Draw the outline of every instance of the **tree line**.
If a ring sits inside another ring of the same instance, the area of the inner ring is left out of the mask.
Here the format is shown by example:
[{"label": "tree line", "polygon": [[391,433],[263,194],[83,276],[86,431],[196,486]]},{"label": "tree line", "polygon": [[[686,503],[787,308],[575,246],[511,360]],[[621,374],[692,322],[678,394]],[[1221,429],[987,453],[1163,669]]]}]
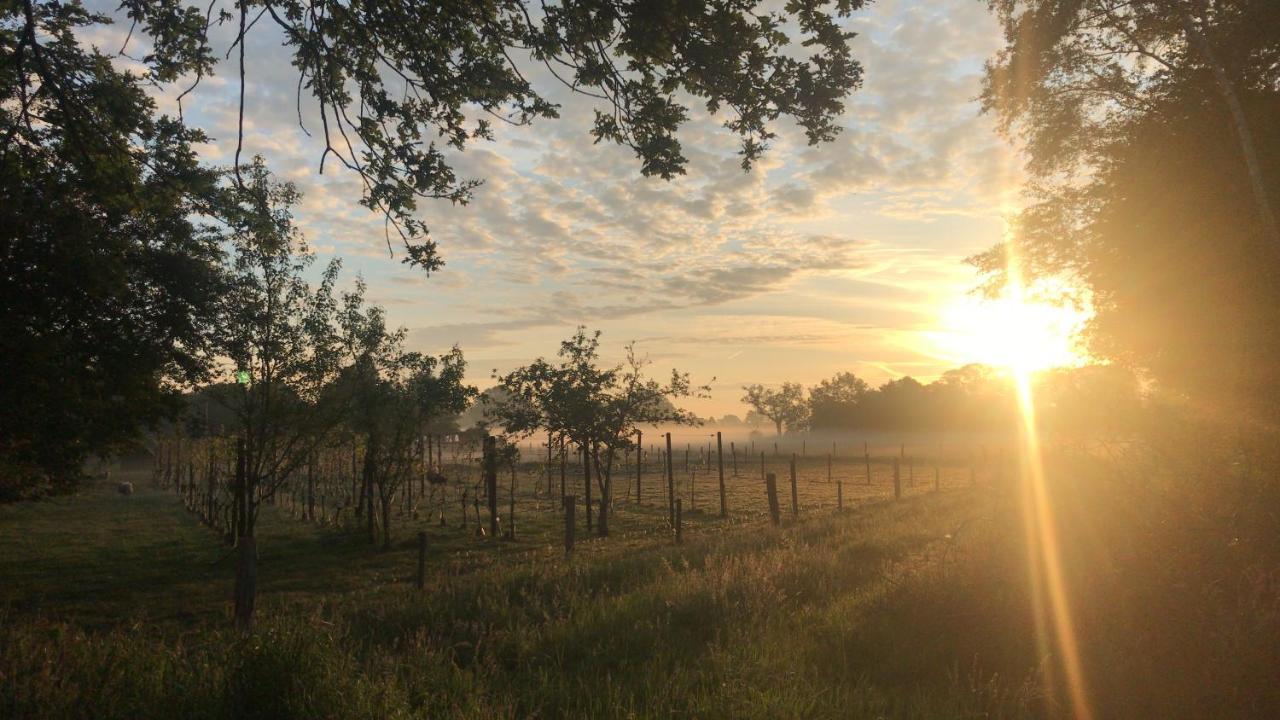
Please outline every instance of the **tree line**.
[{"label": "tree line", "polygon": [[[778,435],[800,432],[831,433],[846,431],[897,432],[973,432],[1013,430],[1020,421],[1020,409],[1012,376],[988,366],[972,364],[944,372],[937,380],[926,384],[908,376],[888,381],[875,388],[852,372],[841,372],[808,388],[790,381],[771,388],[757,383],[743,387],[742,402],[752,408],[745,421],[749,426],[763,421]],[[1033,377],[1031,390],[1040,427],[1067,433],[1119,437],[1129,432],[1148,401],[1136,375],[1127,369],[1117,365],[1094,365],[1045,371]]]}]

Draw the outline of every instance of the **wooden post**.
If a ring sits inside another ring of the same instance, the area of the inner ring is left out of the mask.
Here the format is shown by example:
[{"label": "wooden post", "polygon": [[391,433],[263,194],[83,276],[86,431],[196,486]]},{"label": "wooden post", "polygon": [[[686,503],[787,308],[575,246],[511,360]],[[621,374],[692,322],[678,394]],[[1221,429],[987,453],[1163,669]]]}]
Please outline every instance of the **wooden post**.
[{"label": "wooden post", "polygon": [[674,526],[675,518],[675,497],[673,472],[671,450],[671,433],[665,433],[666,449],[666,461],[665,459],[668,491],[670,523]]},{"label": "wooden post", "polygon": [[867,485],[872,485],[872,480],[871,465],[869,455],[869,450],[867,442],[864,440],[864,458],[866,471]]},{"label": "wooden post", "polygon": [[591,494],[591,461],[592,459],[590,450],[584,445],[582,448],[582,455],[584,474],[584,504],[586,515],[586,529],[589,534],[593,530],[593,512]]},{"label": "wooden post", "polygon": [[563,496],[563,505],[565,520],[565,529],[564,544],[566,557],[573,551],[575,536],[575,522],[576,496],[570,495]]},{"label": "wooden post", "polygon": [[894,458],[893,465],[893,475],[894,493],[895,499],[900,499],[901,497],[900,458]]},{"label": "wooden post", "polygon": [[307,488],[307,498],[306,519],[313,522],[315,518],[315,485],[314,456],[309,454],[308,456],[306,472]]},{"label": "wooden post", "polygon": [[416,586],[418,590],[423,590],[425,583],[425,568],[427,544],[427,533],[421,530],[418,534],[418,558]]},{"label": "wooden post", "polygon": [[768,504],[771,522],[775,526],[780,526],[780,509],[777,494],[776,479],[776,475],[769,472],[766,476],[766,488]]},{"label": "wooden post", "polygon": [[722,435],[718,430],[716,434],[717,452],[717,458],[719,481],[720,503],[720,514],[722,518],[727,518],[727,505],[723,458]]},{"label": "wooden post", "polygon": [[677,544],[682,544],[682,504],[681,499],[677,498],[675,504],[675,539]]},{"label": "wooden post", "polygon": [[798,518],[798,492],[797,485],[796,456],[793,451],[791,459],[790,468],[791,499],[792,503],[793,518]]},{"label": "wooden post", "polygon": [[828,465],[827,482],[829,483],[833,480],[832,472],[832,468],[833,458],[832,454],[828,454]]},{"label": "wooden post", "polygon": [[837,509],[842,511],[843,507],[843,496],[842,481],[836,481],[837,487]]},{"label": "wooden post", "polygon": [[732,469],[733,477],[738,478],[738,470],[736,462],[736,447],[735,443],[731,440],[731,451]]},{"label": "wooden post", "polygon": [[684,469],[687,473],[689,469],[690,444],[686,442],[686,449],[684,457]]},{"label": "wooden post", "polygon": [[637,483],[636,490],[637,495],[636,504],[638,505],[642,504],[641,487],[642,489],[643,461],[643,432],[637,429],[636,454],[636,463],[637,467],[636,482]]},{"label": "wooden post", "polygon": [[490,538],[496,538],[498,534],[498,526],[499,522],[498,511],[496,437],[486,434],[483,445],[483,462],[487,504],[490,515]]},{"label": "wooden post", "polygon": [[511,482],[509,500],[509,506],[508,527],[506,537],[510,540],[515,541],[515,500],[517,477],[517,467],[513,461],[511,468]]}]

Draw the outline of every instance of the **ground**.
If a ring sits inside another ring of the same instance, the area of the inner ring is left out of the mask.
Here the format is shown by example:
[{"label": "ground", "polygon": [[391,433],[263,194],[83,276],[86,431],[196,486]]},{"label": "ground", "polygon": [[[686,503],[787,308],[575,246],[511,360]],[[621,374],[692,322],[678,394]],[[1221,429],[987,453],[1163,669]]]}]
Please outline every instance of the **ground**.
[{"label": "ground", "polygon": [[[1016,487],[988,464],[971,483],[968,462],[940,462],[938,489],[927,459],[903,468],[903,498],[894,501],[889,456],[877,457],[869,487],[860,457],[833,462],[833,477],[843,482],[846,510],[838,511],[824,456],[799,459],[800,513],[791,517],[786,457],[765,460],[780,477],[783,527],[768,524],[758,466],[727,482],[730,519],[721,521],[713,481],[695,480],[696,503],[679,546],[667,526],[656,473],[647,479],[644,506],[620,497],[610,539],[580,537],[572,557],[564,557],[557,491],[548,496],[539,464],[523,465],[517,492],[516,542],[475,537],[473,521],[461,527],[461,509],[446,508],[446,527],[423,511],[396,518],[396,544],[381,551],[357,529],[297,519],[286,504],[265,509],[259,538],[261,590],[255,633],[242,637],[228,626],[233,565],[226,546],[168,491],[137,475],[132,497],[103,482],[72,496],[0,509],[0,716],[12,717],[1052,717],[1071,713],[1052,646],[1038,642]],[[1123,523],[1085,523],[1084,516],[1125,517],[1094,503],[1078,523],[1115,551],[1101,575],[1094,560],[1072,579],[1091,589],[1077,606],[1095,717],[1264,716],[1277,702],[1265,679],[1274,655],[1264,637],[1220,639],[1240,627],[1224,620],[1197,633],[1207,607],[1122,570],[1148,547],[1120,547],[1115,538],[1135,538]],[[417,531],[429,532],[427,588],[414,588]],[[1271,629],[1275,615],[1259,614],[1246,627]],[[1165,640],[1166,623],[1176,619],[1183,635]],[[1222,665],[1229,646],[1240,666]]]}]

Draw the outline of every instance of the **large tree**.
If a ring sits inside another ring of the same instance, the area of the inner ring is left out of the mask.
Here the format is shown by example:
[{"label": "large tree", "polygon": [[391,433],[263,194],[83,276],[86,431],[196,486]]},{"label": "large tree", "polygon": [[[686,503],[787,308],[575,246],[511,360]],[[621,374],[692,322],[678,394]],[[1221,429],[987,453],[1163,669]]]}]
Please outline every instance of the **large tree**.
[{"label": "large tree", "polygon": [[465,203],[480,180],[456,177],[446,153],[490,136],[492,122],[522,124],[558,115],[559,108],[527,79],[536,66],[573,92],[595,100],[593,139],[623,144],[634,151],[644,174],[669,178],[684,172],[686,161],[677,133],[694,101],[713,114],[723,114],[725,127],[740,137],[743,168],[759,158],[774,136],[773,122],[785,115],[801,127],[812,145],[835,137],[844,97],[861,83],[861,67],[852,57],[841,20],[863,4],[863,0],[791,0],[775,10],[762,0],[727,3],[641,3],[600,0],[546,3],[524,0],[411,2],[308,0],[254,0],[212,5],[124,0],[122,7],[134,24],[133,33],[151,40],[155,75],[166,81],[181,73],[198,80],[215,70],[208,32],[211,24],[228,23],[236,27],[232,47],[215,49],[232,57],[238,71],[243,122],[245,89],[257,76],[240,39],[255,32],[278,33],[294,56],[300,123],[304,106],[319,113],[319,127],[312,127],[323,169],[329,160],[357,173],[364,183],[364,205],[387,214],[406,244],[405,261],[431,270],[441,262],[422,222],[414,213],[419,198],[436,198]]},{"label": "large tree", "polygon": [[75,32],[97,21],[76,3],[25,3],[0,5],[0,312],[5,316],[0,351],[0,501],[74,486],[86,456],[119,449],[137,437],[140,430],[181,408],[176,386],[201,379],[206,366],[209,323],[221,285],[218,235],[206,225],[217,197],[217,174],[198,165],[192,146],[205,138],[170,118],[158,117],[140,79],[116,70],[108,59],[78,44]]},{"label": "large tree", "polygon": [[1185,0],[1125,2],[1110,0],[1001,0],[991,3],[1005,27],[1006,46],[988,66],[983,101],[1008,132],[1024,140],[1030,174],[1029,201],[1008,243],[973,260],[1001,284],[1011,270],[1021,276],[1066,275],[1090,293],[1096,314],[1087,336],[1093,353],[1151,373],[1165,388],[1190,396],[1200,406],[1280,420],[1275,387],[1280,386],[1280,283],[1280,238],[1275,217],[1280,191],[1280,35],[1280,4],[1267,0]]},{"label": "large tree", "polygon": [[[252,33],[276,33],[294,56],[299,118],[319,116],[310,128],[322,172],[338,163],[363,180],[363,204],[386,215],[405,243],[404,261],[431,271],[442,263],[416,205],[425,197],[465,204],[480,179],[457,177],[446,154],[491,136],[491,122],[525,124],[560,112],[525,75],[534,66],[595,103],[594,140],[622,144],[634,150],[644,174],[670,178],[684,172],[686,161],[677,132],[696,102],[739,137],[744,169],[764,152],[783,116],[798,124],[812,145],[834,138],[844,99],[862,80],[842,22],[864,0],[792,0],[773,10],[762,0],[733,3],[628,3],[615,0],[538,4],[523,0],[422,2],[255,0],[201,4],[123,0],[117,12],[130,22],[127,42],[105,54],[87,45],[113,17],[87,10],[80,0],[19,0],[0,4],[0,202],[3,211],[1,310],[13,328],[4,335],[5,409],[0,434],[5,497],[71,480],[86,453],[107,450],[165,412],[165,383],[190,383],[203,371],[202,336],[216,285],[216,246],[191,223],[205,211],[214,175],[200,168],[190,146],[206,139],[177,120],[160,118],[143,89],[154,86],[183,102],[226,56],[239,87],[239,123],[233,167],[240,168],[247,88],[263,77],[245,51]],[[220,24],[233,28],[229,46],[213,45],[210,31]]]}]

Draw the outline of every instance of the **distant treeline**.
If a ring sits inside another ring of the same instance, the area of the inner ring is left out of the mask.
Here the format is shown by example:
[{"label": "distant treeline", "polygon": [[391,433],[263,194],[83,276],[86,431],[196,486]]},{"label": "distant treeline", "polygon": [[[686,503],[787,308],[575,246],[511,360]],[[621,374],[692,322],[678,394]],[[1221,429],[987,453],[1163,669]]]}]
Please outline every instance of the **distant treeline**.
[{"label": "distant treeline", "polygon": [[[752,408],[744,421],[748,426],[761,426],[781,432],[889,431],[893,432],[980,431],[1009,429],[1022,419],[1022,405],[1012,375],[987,366],[969,365],[945,373],[936,381],[926,384],[908,376],[873,387],[852,373],[840,373],[807,389],[797,383],[784,383],[775,389],[757,385],[745,387],[743,401]],[[1143,404],[1140,383],[1130,371],[1114,366],[1095,365],[1042,372],[1031,378],[1029,398],[1041,429],[1068,432],[1117,432],[1129,425]]]}]

